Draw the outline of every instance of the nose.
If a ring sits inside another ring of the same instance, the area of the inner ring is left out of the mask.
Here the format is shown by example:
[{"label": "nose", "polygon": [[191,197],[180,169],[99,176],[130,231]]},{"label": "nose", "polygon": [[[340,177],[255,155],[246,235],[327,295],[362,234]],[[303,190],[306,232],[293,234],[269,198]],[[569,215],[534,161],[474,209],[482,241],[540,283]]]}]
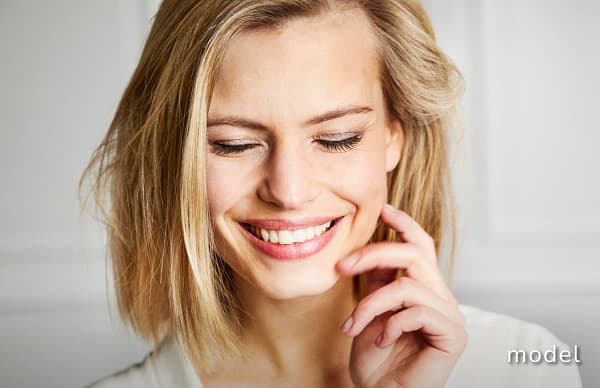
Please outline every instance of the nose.
[{"label": "nose", "polygon": [[301,209],[317,197],[319,191],[318,184],[307,156],[297,149],[291,146],[282,146],[273,150],[267,161],[265,178],[259,187],[258,191],[258,195],[263,201],[271,203],[282,209],[289,210]]}]

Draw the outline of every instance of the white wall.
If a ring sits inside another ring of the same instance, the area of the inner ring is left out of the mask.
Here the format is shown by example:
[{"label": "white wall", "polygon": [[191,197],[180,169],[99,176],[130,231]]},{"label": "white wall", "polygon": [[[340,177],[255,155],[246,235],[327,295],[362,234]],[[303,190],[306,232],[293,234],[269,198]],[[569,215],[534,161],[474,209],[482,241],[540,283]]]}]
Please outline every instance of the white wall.
[{"label": "white wall", "polygon": [[440,42],[464,73],[466,86],[463,108],[465,127],[464,140],[456,153],[455,172],[461,219],[461,244],[456,266],[455,291],[461,301],[541,323],[570,345],[578,344],[582,348],[583,362],[580,369],[586,387],[600,386],[600,375],[594,365],[600,356],[600,338],[595,329],[600,323],[600,209],[597,200],[600,196],[600,155],[595,150],[600,141],[600,125],[597,119],[600,84],[600,50],[597,39],[600,35],[600,26],[595,21],[600,14],[600,2],[583,0],[571,2],[536,0],[452,1],[430,0],[425,2],[430,12]]},{"label": "white wall", "polygon": [[[596,19],[600,14],[600,3],[590,0],[567,2],[534,0],[526,1],[428,0],[428,6],[441,44],[464,72],[467,90],[463,103],[465,130],[462,146],[455,152],[456,185],[460,206],[461,244],[457,259],[455,290],[461,301],[542,323],[570,345],[580,344],[583,361],[582,374],[587,387],[600,385],[600,376],[592,365],[600,356],[600,337],[594,333],[600,322],[598,304],[600,293],[600,207],[593,201],[599,197],[600,156],[593,150],[600,141],[600,126],[595,118],[598,102],[600,56],[596,39],[600,34]],[[0,0],[0,309],[0,387],[77,387],[139,359],[149,348],[120,328],[116,314],[107,315],[103,235],[93,222],[80,217],[76,194],[77,180],[91,152],[105,132],[116,104],[136,61],[156,0],[68,1]]]},{"label": "white wall", "polygon": [[153,4],[144,0],[102,1],[58,1],[10,0],[0,2],[0,323],[0,387],[80,387],[141,357],[148,348],[122,330],[115,313],[110,319],[106,302],[103,236],[89,219],[80,218],[76,191],[79,176],[94,147],[98,144],[107,127],[122,91],[136,61]]}]

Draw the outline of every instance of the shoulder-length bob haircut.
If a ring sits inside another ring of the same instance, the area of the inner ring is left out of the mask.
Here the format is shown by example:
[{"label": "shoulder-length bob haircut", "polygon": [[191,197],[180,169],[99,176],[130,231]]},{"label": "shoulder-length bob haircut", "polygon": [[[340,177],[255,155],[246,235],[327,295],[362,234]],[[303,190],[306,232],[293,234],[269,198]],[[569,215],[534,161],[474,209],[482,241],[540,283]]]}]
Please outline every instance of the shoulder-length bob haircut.
[{"label": "shoulder-length bob haircut", "polygon": [[[163,336],[172,336],[183,345],[197,370],[210,372],[221,359],[244,353],[239,340],[243,312],[235,302],[230,269],[215,252],[207,198],[205,167],[207,114],[215,76],[228,43],[239,33],[256,28],[279,28],[291,19],[316,16],[353,7],[361,8],[370,20],[377,39],[383,91],[389,112],[400,120],[404,133],[404,147],[399,165],[388,175],[389,203],[410,213],[432,237],[439,249],[443,225],[453,226],[446,145],[449,117],[453,114],[462,83],[460,75],[436,44],[430,22],[421,4],[413,0],[164,0],[157,13],[137,67],[121,99],[107,133],[93,155],[80,180],[80,193],[87,179],[108,231],[108,254],[111,259],[120,316],[139,336],[154,342],[155,350]],[[393,232],[380,225],[371,241],[396,239]]]}]

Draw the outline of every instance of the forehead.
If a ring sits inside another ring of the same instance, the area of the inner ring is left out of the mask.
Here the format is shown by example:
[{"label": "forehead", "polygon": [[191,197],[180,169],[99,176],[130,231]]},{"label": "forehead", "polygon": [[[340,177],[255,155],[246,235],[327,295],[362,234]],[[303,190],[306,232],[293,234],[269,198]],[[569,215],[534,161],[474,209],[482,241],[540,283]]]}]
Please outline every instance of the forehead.
[{"label": "forehead", "polygon": [[253,117],[261,115],[261,119],[301,119],[328,108],[337,108],[341,104],[356,104],[371,103],[380,95],[379,72],[379,62],[376,49],[376,39],[371,29],[370,22],[361,9],[332,12],[311,18],[297,18],[285,23],[282,27],[247,31],[236,36],[227,48],[217,76],[209,113],[220,114],[236,113]]}]

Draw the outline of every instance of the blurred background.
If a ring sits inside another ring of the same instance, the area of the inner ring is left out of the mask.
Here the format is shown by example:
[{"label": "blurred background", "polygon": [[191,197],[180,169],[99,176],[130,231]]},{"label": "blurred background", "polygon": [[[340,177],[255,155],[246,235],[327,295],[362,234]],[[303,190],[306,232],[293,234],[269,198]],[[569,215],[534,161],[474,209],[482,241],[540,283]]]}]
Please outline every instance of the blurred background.
[{"label": "blurred background", "polygon": [[[456,135],[453,162],[459,216],[458,245],[453,286],[460,302],[543,324],[569,346],[579,345],[581,357],[580,371],[586,387],[600,386],[600,374],[595,367],[600,356],[600,224],[600,159],[599,146],[600,34],[600,1],[430,0],[425,2],[441,45],[465,75],[466,93],[461,103],[464,131]],[[110,299],[112,285],[105,259],[105,233],[90,217],[80,215],[77,193],[78,179],[90,155],[106,131],[121,94],[133,70],[159,0],[0,0],[0,387],[79,387],[141,359],[150,347],[122,327]]]}]

